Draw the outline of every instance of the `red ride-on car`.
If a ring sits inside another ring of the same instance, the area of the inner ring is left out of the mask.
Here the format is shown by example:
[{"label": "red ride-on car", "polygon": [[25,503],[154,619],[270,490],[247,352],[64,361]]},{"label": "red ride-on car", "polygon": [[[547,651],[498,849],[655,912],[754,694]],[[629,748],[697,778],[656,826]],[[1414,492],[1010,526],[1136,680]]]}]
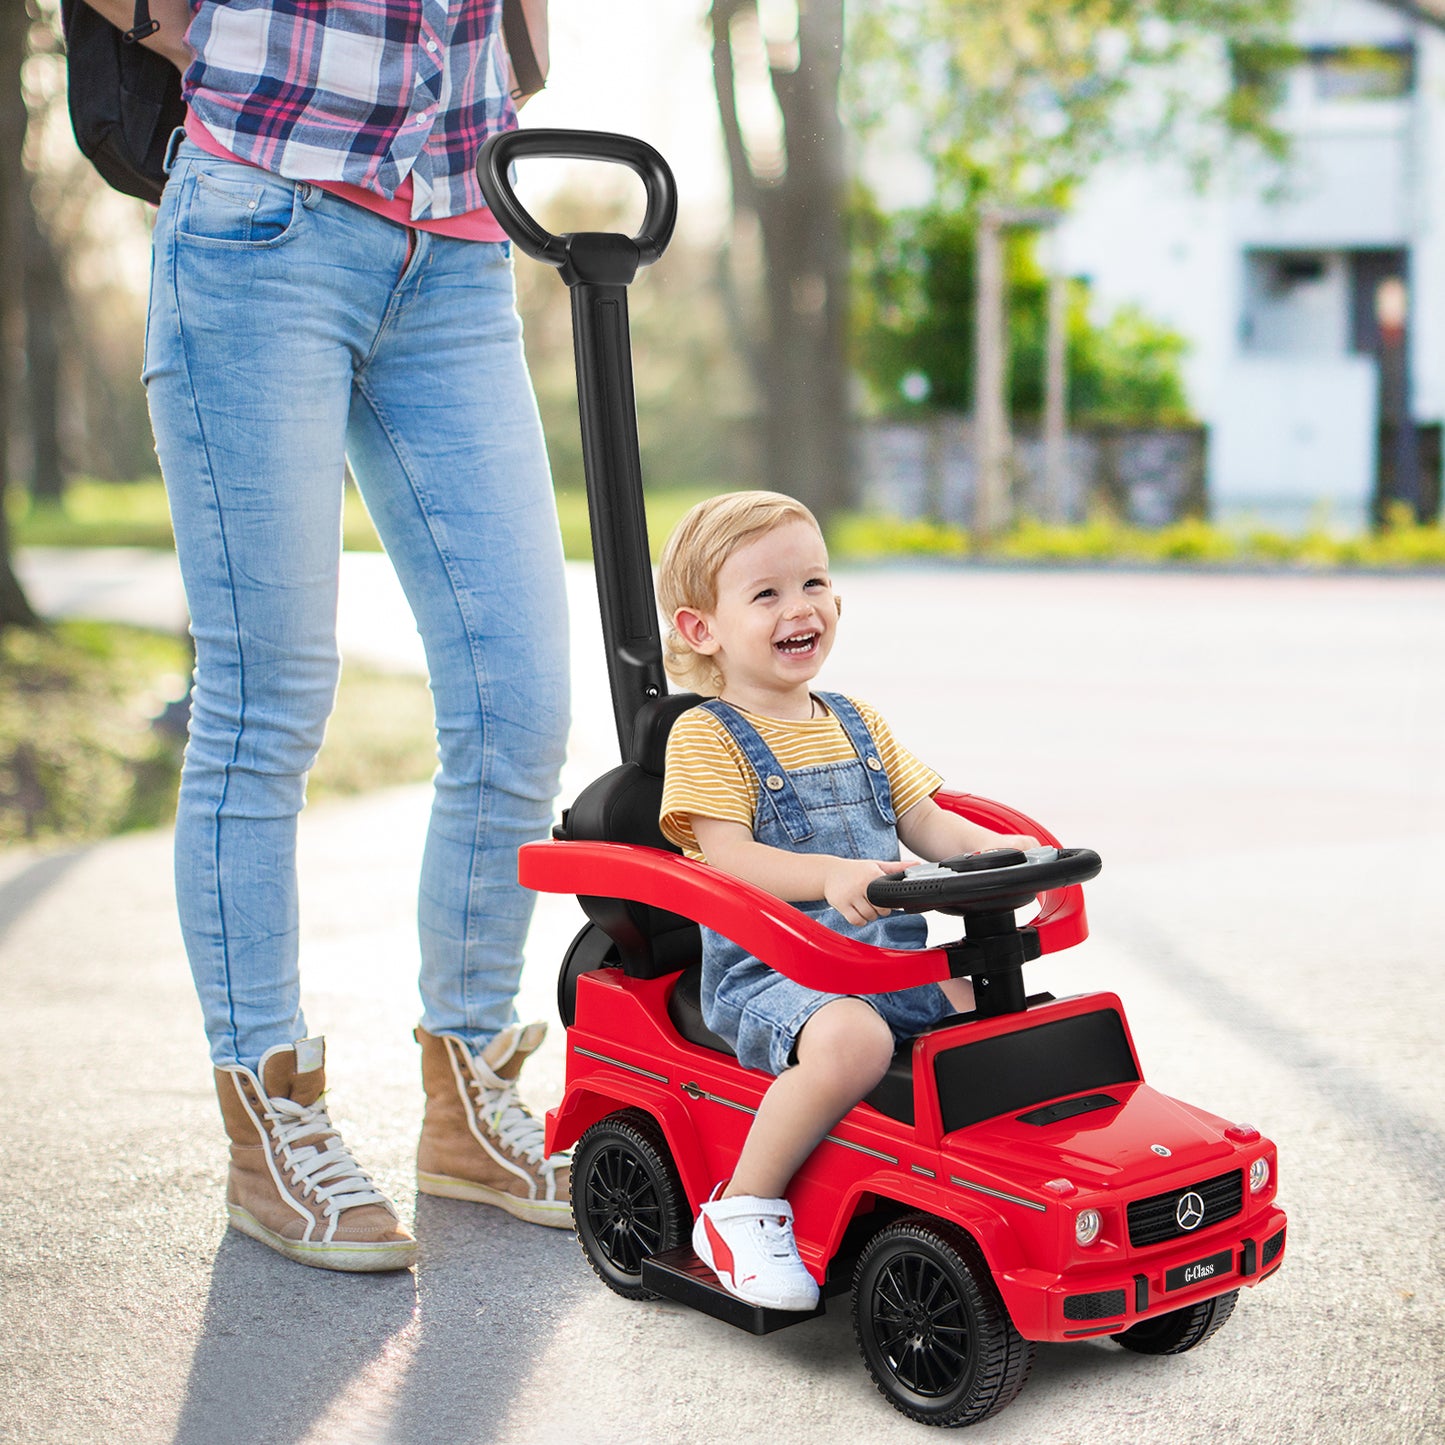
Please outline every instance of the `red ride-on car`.
[{"label": "red ride-on car", "polygon": [[[994,830],[1031,833],[1051,845],[1026,854],[1005,849],[920,866],[871,885],[874,903],[961,917],[958,941],[920,951],[882,950],[833,933],[770,894],[675,852],[657,827],[666,736],[673,719],[698,699],[667,693],[646,540],[631,377],[625,288],[665,248],[676,212],[672,177],[662,157],[639,140],[583,132],[522,131],[491,139],[478,165],[488,203],[522,251],[557,267],[571,289],[586,470],[604,636],[623,763],[579,794],[550,841],[523,847],[518,870],[525,886],[577,895],[589,919],[563,962],[558,1003],[567,1031],[566,1095],[547,1118],[547,1149],[572,1148],[575,1228],[593,1270],[621,1296],[674,1299],[760,1335],[814,1316],[752,1307],[726,1293],[689,1247],[693,1216],[715,1183],[729,1175],[770,1076],[744,1068],[701,1018],[699,923],[728,936],[793,980],[821,990],[868,992],[969,975],[978,1005],[901,1048],[880,1087],[839,1122],[788,1188],[801,1256],[828,1296],[848,1292],[865,1366],[893,1406],[925,1424],[969,1425],[1004,1407],[1023,1388],[1038,1342],[1109,1336],[1135,1352],[1176,1355],[1205,1342],[1231,1315],[1240,1288],[1264,1281],[1283,1263],[1287,1219],[1276,1203],[1276,1147],[1256,1130],[1162,1095],[1144,1082],[1122,1005],[1114,994],[1026,995],[1023,965],[1087,936],[1081,885],[1100,870],[1096,853],[1060,847],[1046,828],[1008,807],[975,797],[940,793],[939,802]],[[593,158],[628,165],[645,183],[648,211],[638,236],[546,233],[520,205],[508,179],[511,162],[531,156]]]}]

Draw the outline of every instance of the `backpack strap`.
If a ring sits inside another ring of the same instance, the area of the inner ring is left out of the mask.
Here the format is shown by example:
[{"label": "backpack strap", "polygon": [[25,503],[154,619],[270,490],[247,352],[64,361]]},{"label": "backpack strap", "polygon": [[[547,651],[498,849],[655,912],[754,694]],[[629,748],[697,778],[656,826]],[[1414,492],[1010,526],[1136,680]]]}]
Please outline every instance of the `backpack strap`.
[{"label": "backpack strap", "polygon": [[149,0],[135,0],[133,27],[121,33],[125,43],[133,44],[150,36],[160,29],[160,23],[151,16],[150,11]]}]

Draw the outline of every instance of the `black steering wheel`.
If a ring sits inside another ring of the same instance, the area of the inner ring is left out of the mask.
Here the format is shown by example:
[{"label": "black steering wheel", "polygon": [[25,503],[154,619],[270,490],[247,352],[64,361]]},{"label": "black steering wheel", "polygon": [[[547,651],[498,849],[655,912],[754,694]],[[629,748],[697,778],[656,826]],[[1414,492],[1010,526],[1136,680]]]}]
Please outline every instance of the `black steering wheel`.
[{"label": "black steering wheel", "polygon": [[1085,882],[1095,877],[1103,866],[1097,853],[1087,849],[1036,848],[1025,851],[1008,846],[969,854],[960,854],[938,863],[923,863],[873,881],[867,888],[867,899],[878,907],[907,912],[938,911],[948,913],[984,912],[1025,907],[1039,892]]}]

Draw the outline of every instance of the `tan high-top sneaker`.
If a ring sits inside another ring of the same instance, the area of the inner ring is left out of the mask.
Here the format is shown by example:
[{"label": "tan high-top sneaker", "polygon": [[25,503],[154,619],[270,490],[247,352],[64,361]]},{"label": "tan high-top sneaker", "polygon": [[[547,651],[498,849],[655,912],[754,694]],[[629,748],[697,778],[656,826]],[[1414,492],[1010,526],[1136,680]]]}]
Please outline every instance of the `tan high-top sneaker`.
[{"label": "tan high-top sneaker", "polygon": [[372,1272],[409,1268],[416,1260],[417,1243],[400,1222],[393,1206],[359,1167],[331,1123],[324,1105],[324,1040],[316,1038],[268,1049],[254,1073],[240,1065],[215,1069],[215,1079],[232,1155],[226,1196],[231,1226],[300,1263],[339,1271]]},{"label": "tan high-top sneaker", "polygon": [[517,1077],[523,1063],[544,1040],[545,1023],[508,1027],[476,1056],[456,1034],[434,1035],[418,1027],[414,1034],[421,1046],[426,1109],[418,1150],[418,1188],[421,1193],[493,1204],[526,1221],[570,1229],[569,1162],[566,1154],[544,1155],[544,1128],[517,1097]]}]

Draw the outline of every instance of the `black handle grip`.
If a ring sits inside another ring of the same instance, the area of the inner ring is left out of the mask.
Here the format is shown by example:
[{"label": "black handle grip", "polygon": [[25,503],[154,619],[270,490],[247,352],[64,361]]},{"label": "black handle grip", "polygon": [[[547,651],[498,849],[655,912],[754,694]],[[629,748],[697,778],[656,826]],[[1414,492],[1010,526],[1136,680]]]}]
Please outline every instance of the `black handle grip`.
[{"label": "black handle grip", "polygon": [[652,147],[641,139],[609,133],[558,129],[530,129],[492,135],[483,146],[477,164],[479,182],[489,208],[513,242],[529,257],[559,268],[568,260],[567,238],[548,232],[522,206],[507,175],[513,161],[526,158],[546,158],[600,160],[627,166],[645,183],[646,210],[641,228],[632,241],[637,248],[639,265],[650,265],[660,258],[671,238],[676,219],[677,196],[674,178],[664,158]]}]

